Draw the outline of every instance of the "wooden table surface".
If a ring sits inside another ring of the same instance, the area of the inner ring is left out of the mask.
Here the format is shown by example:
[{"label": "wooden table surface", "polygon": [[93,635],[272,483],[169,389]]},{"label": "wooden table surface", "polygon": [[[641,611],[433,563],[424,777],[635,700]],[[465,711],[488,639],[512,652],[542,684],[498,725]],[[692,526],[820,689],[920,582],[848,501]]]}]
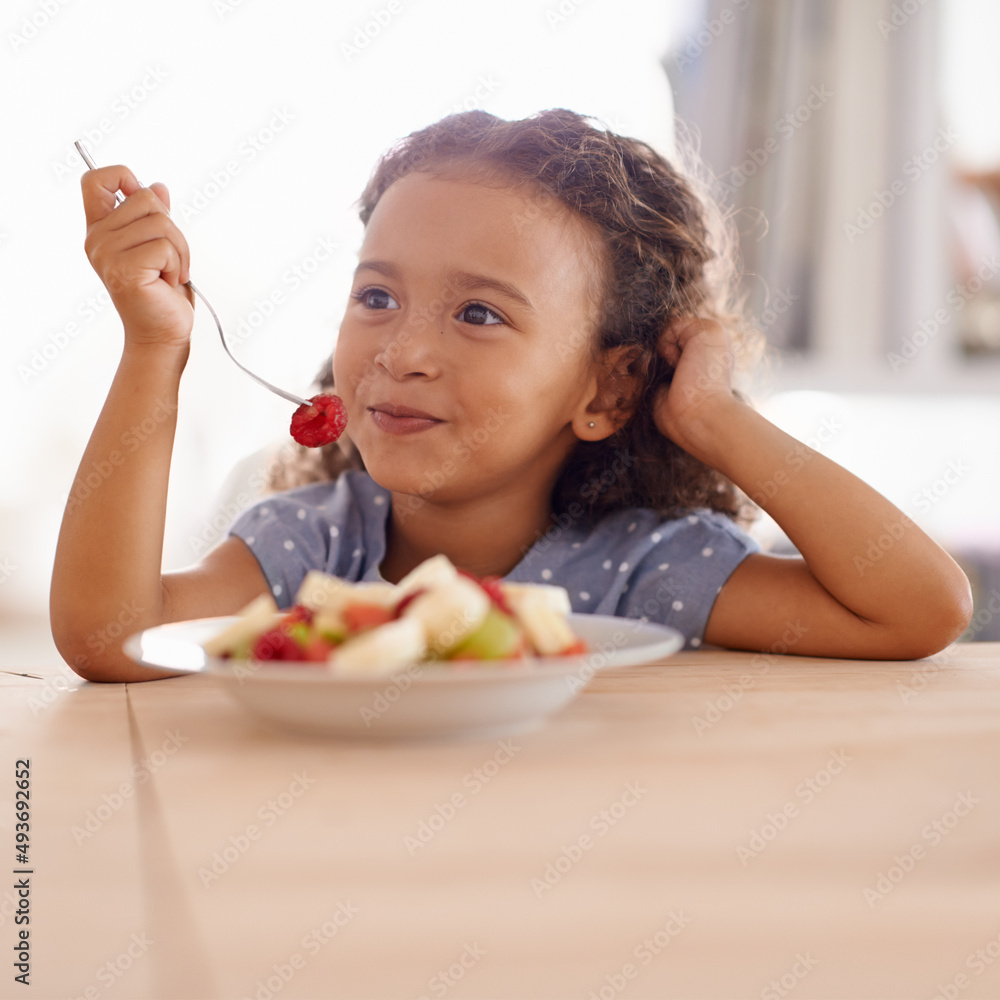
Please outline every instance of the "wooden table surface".
[{"label": "wooden table surface", "polygon": [[14,761],[31,761],[30,985],[15,982],[17,874],[0,891],[1,997],[58,998],[602,998],[996,998],[1000,984],[1000,643],[969,643],[915,662],[850,661],[701,650],[655,665],[603,673],[541,729],[512,739],[367,743],[290,736],[255,721],[210,677],[190,676],[140,684],[96,686],[50,670],[42,681],[0,674],[4,864],[14,873]]}]

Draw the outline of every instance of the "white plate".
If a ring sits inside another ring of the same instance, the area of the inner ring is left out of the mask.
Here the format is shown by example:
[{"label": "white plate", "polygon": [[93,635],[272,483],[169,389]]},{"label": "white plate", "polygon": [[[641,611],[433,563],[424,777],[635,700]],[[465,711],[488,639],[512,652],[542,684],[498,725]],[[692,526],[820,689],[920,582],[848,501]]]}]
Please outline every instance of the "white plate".
[{"label": "white plate", "polygon": [[571,613],[568,620],[575,634],[586,641],[591,651],[585,655],[471,664],[416,664],[392,674],[369,678],[341,677],[323,667],[219,659],[206,655],[200,644],[223,629],[234,617],[222,617],[164,624],[129,637],[124,644],[124,652],[139,663],[157,670],[205,672],[220,677],[232,695],[254,713],[291,730],[313,734],[371,738],[446,736],[499,737],[537,727],[546,716],[570,701],[598,670],[643,664],[669,657],[683,646],[684,638],[676,629],[631,619]]}]

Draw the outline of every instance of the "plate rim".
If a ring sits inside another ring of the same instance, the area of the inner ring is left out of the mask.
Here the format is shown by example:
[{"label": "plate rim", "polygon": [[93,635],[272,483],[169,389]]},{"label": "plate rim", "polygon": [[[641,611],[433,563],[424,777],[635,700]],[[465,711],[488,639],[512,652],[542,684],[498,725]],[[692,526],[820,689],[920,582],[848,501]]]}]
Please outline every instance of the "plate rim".
[{"label": "plate rim", "polygon": [[[381,673],[368,676],[341,676],[319,667],[257,665],[247,671],[245,677],[235,677],[231,665],[237,662],[255,664],[252,660],[234,661],[204,654],[205,663],[202,668],[183,672],[218,677],[226,681],[275,683],[285,682],[372,686],[389,686],[408,676],[411,683],[428,684],[447,682],[473,683],[491,681],[511,681],[587,673],[587,679],[605,671],[644,665],[606,662],[599,666],[591,666],[588,661],[601,650],[593,650],[585,654],[566,657],[534,657],[509,666],[461,668],[451,665],[411,664],[389,673]],[[569,623],[582,619],[607,625],[609,630],[618,623],[631,624],[633,631],[641,628],[662,632],[661,638],[650,646],[667,648],[651,654],[645,663],[668,658],[682,650],[686,640],[683,634],[673,626],[626,617],[572,612],[567,616]],[[160,624],[130,635],[123,642],[123,651],[136,662],[150,669],[164,671],[184,669],[145,662],[140,655],[142,636],[152,632],[167,633],[203,623],[218,622],[220,626],[237,619],[239,615],[224,615],[182,620]],[[195,640],[179,637],[175,640],[201,646]],[[414,665],[422,668],[414,674],[411,669]]]}]

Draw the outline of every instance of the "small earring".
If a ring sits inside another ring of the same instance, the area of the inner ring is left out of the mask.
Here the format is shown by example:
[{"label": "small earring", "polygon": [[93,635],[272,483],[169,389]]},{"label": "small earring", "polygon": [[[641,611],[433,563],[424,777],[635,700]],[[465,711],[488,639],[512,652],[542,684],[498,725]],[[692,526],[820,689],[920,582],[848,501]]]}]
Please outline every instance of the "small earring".
[{"label": "small earring", "polygon": [[588,428],[593,428],[596,426],[594,421],[592,421],[588,422]]}]

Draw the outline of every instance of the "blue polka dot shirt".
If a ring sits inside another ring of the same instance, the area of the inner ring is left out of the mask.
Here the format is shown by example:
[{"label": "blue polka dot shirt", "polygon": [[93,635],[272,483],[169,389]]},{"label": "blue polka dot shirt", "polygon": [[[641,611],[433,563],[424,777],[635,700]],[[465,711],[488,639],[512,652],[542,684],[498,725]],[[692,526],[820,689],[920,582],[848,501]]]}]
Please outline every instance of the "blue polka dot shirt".
[{"label": "blue polka dot shirt", "polygon": [[[652,510],[633,508],[612,513],[595,525],[555,524],[541,536],[507,576],[508,581],[558,584],[568,591],[573,611],[640,619],[669,625],[685,635],[685,650],[700,647],[707,621],[719,591],[741,560],[761,547],[726,516],[704,508],[668,521]],[[254,554],[280,607],[289,607],[306,573],[316,569],[352,582],[383,580],[379,568],[386,554],[386,531],[392,496],[363,472],[351,469],[332,482],[312,484],[266,498],[239,515],[229,532],[243,540]]]}]

